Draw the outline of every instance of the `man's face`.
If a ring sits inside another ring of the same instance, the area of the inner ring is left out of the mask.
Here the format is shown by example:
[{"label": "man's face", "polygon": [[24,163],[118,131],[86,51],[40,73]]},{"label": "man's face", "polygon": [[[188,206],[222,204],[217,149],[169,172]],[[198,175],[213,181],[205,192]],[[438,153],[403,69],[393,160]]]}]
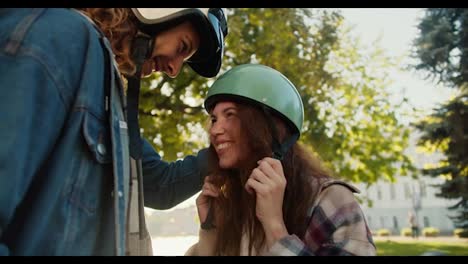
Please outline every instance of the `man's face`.
[{"label": "man's face", "polygon": [[191,23],[187,21],[169,29],[161,32],[155,37],[154,43],[154,47],[151,58],[145,61],[142,68],[142,76],[146,76],[150,74],[154,71],[166,73],[169,77],[174,78],[179,74],[184,62],[188,60],[198,49],[200,44],[199,34]]}]

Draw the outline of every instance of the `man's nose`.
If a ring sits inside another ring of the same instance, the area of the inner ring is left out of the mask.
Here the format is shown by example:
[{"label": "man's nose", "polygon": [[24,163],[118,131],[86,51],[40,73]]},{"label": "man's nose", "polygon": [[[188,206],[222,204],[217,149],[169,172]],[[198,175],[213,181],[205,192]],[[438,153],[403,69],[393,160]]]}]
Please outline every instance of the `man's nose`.
[{"label": "man's nose", "polygon": [[179,74],[184,62],[184,58],[182,56],[178,55],[169,61],[167,71],[166,73],[169,77],[174,78]]}]

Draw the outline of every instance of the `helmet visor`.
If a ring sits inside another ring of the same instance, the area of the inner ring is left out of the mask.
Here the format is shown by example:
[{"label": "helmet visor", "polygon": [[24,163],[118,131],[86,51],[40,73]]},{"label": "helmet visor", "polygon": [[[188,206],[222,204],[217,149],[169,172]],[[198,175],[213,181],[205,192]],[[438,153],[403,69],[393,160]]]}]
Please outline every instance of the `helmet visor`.
[{"label": "helmet visor", "polygon": [[201,45],[197,51],[187,62],[195,72],[205,77],[212,77],[216,76],[220,69],[224,52],[224,38],[227,34],[227,23],[225,15],[221,8],[211,8],[208,13],[206,22],[210,24],[207,26],[201,26],[197,25],[201,39]]}]

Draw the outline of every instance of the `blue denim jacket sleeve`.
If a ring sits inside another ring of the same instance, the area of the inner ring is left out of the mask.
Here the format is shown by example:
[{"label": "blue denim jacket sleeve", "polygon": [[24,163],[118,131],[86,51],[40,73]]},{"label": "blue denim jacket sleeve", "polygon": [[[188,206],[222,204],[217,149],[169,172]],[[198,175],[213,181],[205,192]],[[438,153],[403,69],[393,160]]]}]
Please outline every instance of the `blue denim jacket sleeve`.
[{"label": "blue denim jacket sleeve", "polygon": [[[29,58],[24,58],[15,63],[8,69],[3,69],[0,65],[0,79],[3,86],[9,83],[14,83],[14,89],[3,89],[0,99],[0,152],[0,199],[0,230],[4,230],[15,212],[16,208],[23,199],[47,153],[52,147],[54,142],[53,138],[57,137],[60,131],[57,127],[46,125],[53,123],[62,123],[64,118],[64,108],[58,94],[54,83],[36,60]],[[14,77],[23,74],[36,77],[32,78],[15,79]],[[30,89],[35,85],[33,81],[42,83],[41,89]],[[31,113],[35,113],[43,118],[31,118]],[[38,137],[39,132],[45,135],[51,135],[46,137]],[[58,121],[48,121],[53,119]]]},{"label": "blue denim jacket sleeve", "polygon": [[207,173],[206,159],[207,149],[200,150],[196,156],[190,155],[181,160],[173,162],[164,162],[161,158],[155,151],[148,141],[143,140],[143,157],[142,164],[144,180],[144,205],[151,208],[164,210],[175,206],[200,191],[203,184],[204,177]]},{"label": "blue denim jacket sleeve", "polygon": [[[2,94],[0,98],[0,208],[0,236],[13,216],[19,204],[30,187],[37,173],[40,169],[60,132],[60,128],[49,124],[63,124],[66,111],[58,89],[59,82],[51,76],[51,70],[43,64],[42,55],[31,50],[25,50],[20,57],[10,56],[4,51],[0,54],[0,87],[2,87]],[[7,247],[3,245],[1,254],[9,254]],[[29,76],[23,79],[19,76]],[[39,86],[40,83],[40,89],[32,89]]]},{"label": "blue denim jacket sleeve", "polygon": [[[109,117],[105,114],[103,80],[103,51],[96,31],[86,18],[70,9],[13,9],[1,8],[0,13],[0,85],[2,92],[0,101],[0,255],[112,255],[121,253],[116,251],[115,214],[114,200],[125,195],[113,195],[112,143],[116,141],[110,132]],[[123,231],[119,236],[125,238]],[[111,99],[111,106],[116,105]]]}]

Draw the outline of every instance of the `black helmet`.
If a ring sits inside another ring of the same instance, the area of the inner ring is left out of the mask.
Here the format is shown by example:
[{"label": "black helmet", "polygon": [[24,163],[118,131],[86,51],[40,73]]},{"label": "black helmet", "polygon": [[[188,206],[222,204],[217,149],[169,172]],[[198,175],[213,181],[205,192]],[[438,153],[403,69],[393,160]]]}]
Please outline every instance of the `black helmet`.
[{"label": "black helmet", "polygon": [[193,70],[203,77],[212,77],[216,76],[220,69],[222,61],[222,57],[224,52],[224,38],[228,33],[227,22],[227,18],[222,8],[131,8],[139,23],[139,27],[140,31],[148,35],[153,36],[159,32],[188,20],[191,21],[200,35],[200,47],[196,52],[187,62]]}]

